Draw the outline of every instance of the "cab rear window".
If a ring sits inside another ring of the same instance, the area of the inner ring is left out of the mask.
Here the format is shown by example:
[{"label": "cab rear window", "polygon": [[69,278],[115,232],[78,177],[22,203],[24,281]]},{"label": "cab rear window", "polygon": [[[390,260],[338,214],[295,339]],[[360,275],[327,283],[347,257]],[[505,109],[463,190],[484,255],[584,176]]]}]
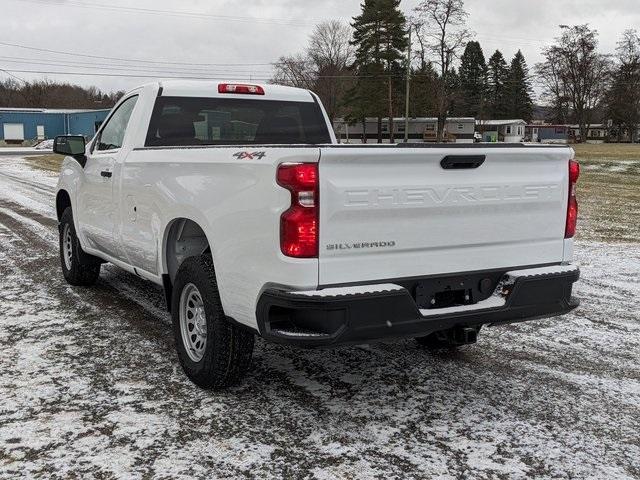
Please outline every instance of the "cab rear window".
[{"label": "cab rear window", "polygon": [[264,100],[176,97],[159,97],[156,101],[145,143],[146,146],[248,145],[285,144],[316,144],[331,143],[326,121],[317,102],[293,102]]}]

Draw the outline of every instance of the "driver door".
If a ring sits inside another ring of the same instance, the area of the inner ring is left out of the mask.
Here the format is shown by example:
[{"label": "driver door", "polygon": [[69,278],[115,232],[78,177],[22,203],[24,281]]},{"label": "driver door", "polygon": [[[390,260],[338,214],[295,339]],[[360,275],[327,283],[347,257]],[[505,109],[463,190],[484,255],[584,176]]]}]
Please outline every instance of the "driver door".
[{"label": "driver door", "polygon": [[125,136],[130,119],[138,99],[137,94],[122,100],[105,123],[92,144],[84,169],[84,177],[78,188],[78,221],[79,229],[87,247],[98,251],[116,259],[121,259],[115,234],[115,222],[118,217],[116,212],[117,204],[113,199],[114,185],[114,165],[128,154],[128,150],[124,144]]}]

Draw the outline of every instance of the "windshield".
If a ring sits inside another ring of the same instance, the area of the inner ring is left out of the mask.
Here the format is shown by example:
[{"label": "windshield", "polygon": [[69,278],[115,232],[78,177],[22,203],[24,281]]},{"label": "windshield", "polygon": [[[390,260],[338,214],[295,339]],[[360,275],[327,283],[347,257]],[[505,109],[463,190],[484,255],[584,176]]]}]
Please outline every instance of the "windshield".
[{"label": "windshield", "polygon": [[244,145],[264,144],[322,144],[331,142],[326,122],[319,106],[316,102],[297,102],[239,99],[175,97],[159,97],[156,101],[146,140],[146,146]]}]

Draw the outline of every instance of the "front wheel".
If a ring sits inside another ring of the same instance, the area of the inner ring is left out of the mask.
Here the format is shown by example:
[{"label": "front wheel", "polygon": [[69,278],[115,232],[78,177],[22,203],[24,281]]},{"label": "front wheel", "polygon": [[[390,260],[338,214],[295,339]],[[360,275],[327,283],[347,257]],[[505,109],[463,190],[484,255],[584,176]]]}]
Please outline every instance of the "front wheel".
[{"label": "front wheel", "polygon": [[64,211],[61,217],[59,225],[59,242],[61,265],[63,274],[66,281],[70,284],[76,286],[90,286],[95,284],[100,274],[101,263],[99,259],[84,252],[81,247],[75,229],[71,207],[67,207]]},{"label": "front wheel", "polygon": [[249,369],[254,343],[254,334],[231,323],[226,319],[219,296],[212,258],[207,254],[186,259],[179,268],[173,288],[172,301],[172,316],[174,336],[179,360],[187,376],[197,385],[203,388],[221,389],[238,383]]}]

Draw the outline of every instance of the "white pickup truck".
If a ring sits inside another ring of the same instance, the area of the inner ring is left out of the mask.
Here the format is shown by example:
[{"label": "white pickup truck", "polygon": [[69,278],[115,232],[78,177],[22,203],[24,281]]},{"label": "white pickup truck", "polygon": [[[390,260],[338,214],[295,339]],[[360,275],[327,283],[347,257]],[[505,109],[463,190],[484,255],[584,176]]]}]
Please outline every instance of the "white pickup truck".
[{"label": "white pickup truck", "polygon": [[571,147],[516,144],[474,144],[339,145],[318,96],[309,91],[281,86],[167,80],[146,85],[125,94],[87,146],[83,137],[64,136],[55,139],[55,152],[67,155],[60,173],[56,202],[60,236],[61,265],[66,280],[73,285],[91,286],[98,279],[101,263],[109,262],[163,286],[172,316],[178,357],[187,375],[201,387],[220,388],[236,383],[249,369],[255,333],[270,341],[306,347],[327,347],[391,338],[412,337],[427,348],[450,348],[475,342],[482,325],[524,321],[567,313],[579,304],[571,292],[580,270],[571,264],[577,212],[575,188],[579,172]]}]

